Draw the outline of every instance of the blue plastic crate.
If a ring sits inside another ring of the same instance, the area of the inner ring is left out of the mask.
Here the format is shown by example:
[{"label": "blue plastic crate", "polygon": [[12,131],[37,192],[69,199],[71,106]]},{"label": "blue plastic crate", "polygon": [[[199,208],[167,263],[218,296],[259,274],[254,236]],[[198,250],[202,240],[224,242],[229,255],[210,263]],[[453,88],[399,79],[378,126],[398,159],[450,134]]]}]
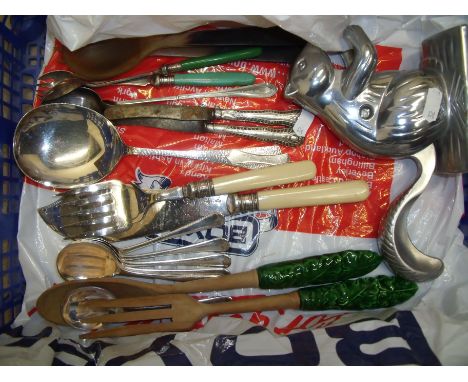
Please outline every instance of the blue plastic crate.
[{"label": "blue plastic crate", "polygon": [[25,280],[18,259],[18,248],[17,241],[19,205],[22,186],[22,177],[15,163],[12,153],[12,140],[15,127],[22,115],[32,107],[35,83],[43,64],[46,24],[46,16],[0,16],[0,157],[1,176],[0,206],[1,210],[0,223],[0,333],[9,326],[20,311],[25,289]]}]

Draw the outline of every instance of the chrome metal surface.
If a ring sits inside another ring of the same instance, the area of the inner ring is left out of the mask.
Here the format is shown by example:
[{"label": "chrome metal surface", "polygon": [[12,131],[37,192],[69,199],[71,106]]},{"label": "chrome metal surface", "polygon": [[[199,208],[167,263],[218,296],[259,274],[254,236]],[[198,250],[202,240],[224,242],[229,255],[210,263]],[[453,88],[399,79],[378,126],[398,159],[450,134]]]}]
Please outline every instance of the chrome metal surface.
[{"label": "chrome metal surface", "polygon": [[446,119],[447,129],[444,135],[434,142],[437,154],[436,173],[448,174],[467,173],[468,169],[468,25],[463,25],[442,32],[422,42],[422,70],[440,75],[446,87],[447,97],[450,101],[447,106]]},{"label": "chrome metal surface", "polygon": [[14,156],[18,166],[24,174],[43,185],[60,188],[73,188],[98,182],[110,173],[124,155],[161,156],[167,156],[212,162],[247,168],[256,168],[289,162],[288,154],[281,154],[281,149],[277,146],[247,148],[243,149],[202,151],[203,150],[169,150],[129,147],[124,144],[114,126],[100,114],[93,110],[75,105],[61,104],[47,104],[38,107],[25,114],[18,124],[15,133],[13,143]]},{"label": "chrome metal surface", "polygon": [[343,73],[335,70],[327,54],[315,46],[307,45],[299,56],[291,71],[290,78],[285,90],[285,96],[320,117],[337,136],[356,151],[372,157],[412,158],[418,164],[419,172],[416,182],[391,207],[381,229],[381,251],[394,271],[408,279],[417,281],[433,279],[439,276],[443,269],[441,260],[431,258],[416,249],[409,239],[406,224],[406,217],[411,206],[427,184],[435,166],[434,141],[437,149],[439,172],[464,172],[468,165],[467,94],[467,73],[466,26],[455,28],[430,38],[423,43],[423,70],[402,72],[383,72],[375,73],[376,53],[370,41],[360,27],[352,26],[345,29],[344,36],[352,45],[354,52],[353,59],[346,58],[349,66]]},{"label": "chrome metal surface", "polygon": [[[368,84],[355,98],[347,99],[342,90],[341,72],[334,70],[331,60],[326,53],[314,46],[308,44],[292,69],[289,82],[285,90],[285,95],[307,110],[315,114],[327,122],[327,126],[342,140],[355,150],[365,155],[375,157],[384,156],[397,158],[406,157],[423,149],[444,133],[446,116],[446,100],[443,100],[436,120],[429,122],[424,115],[425,102],[429,89],[443,91],[444,85],[437,76],[418,71],[412,72],[386,72],[373,73],[368,80]],[[360,76],[349,76],[355,78]]]},{"label": "chrome metal surface", "polygon": [[409,157],[417,164],[417,176],[415,182],[403,193],[391,203],[387,214],[381,223],[379,235],[379,247],[387,262],[395,273],[409,280],[421,282],[437,278],[443,272],[444,264],[440,259],[428,256],[416,248],[410,239],[407,228],[407,217],[413,205],[417,199],[425,189],[434,171],[436,160],[436,156],[434,146],[430,145],[425,149]]},{"label": "chrome metal surface", "polygon": [[125,105],[143,103],[148,103],[166,101],[170,101],[186,99],[203,98],[223,97],[260,98],[269,98],[276,94],[278,90],[275,85],[268,83],[260,83],[256,84],[231,88],[225,90],[205,92],[194,93],[154,98],[139,100],[131,100],[118,102],[119,105]]}]

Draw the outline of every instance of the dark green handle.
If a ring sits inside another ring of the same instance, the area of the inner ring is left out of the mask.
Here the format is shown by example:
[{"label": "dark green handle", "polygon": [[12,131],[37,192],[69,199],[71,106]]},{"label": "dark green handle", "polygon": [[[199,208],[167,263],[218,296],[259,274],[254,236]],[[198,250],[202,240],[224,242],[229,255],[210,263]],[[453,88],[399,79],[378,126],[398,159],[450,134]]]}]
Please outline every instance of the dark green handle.
[{"label": "dark green handle", "polygon": [[417,284],[399,277],[381,276],[348,280],[327,285],[305,288],[298,290],[301,310],[352,310],[379,309],[393,306],[405,302],[415,294],[418,289]]},{"label": "dark green handle", "polygon": [[317,284],[331,283],[334,282],[362,276],[372,271],[381,263],[383,258],[376,252],[365,250],[349,250],[339,252],[310,257],[299,260],[295,260],[261,266],[257,270],[259,283],[259,287],[263,289],[278,289],[300,287]]},{"label": "dark green handle", "polygon": [[202,68],[222,64],[239,60],[247,59],[256,57],[262,54],[262,48],[256,47],[255,48],[251,48],[234,51],[201,57],[198,57],[185,60],[179,63],[181,71]]},{"label": "dark green handle", "polygon": [[239,86],[250,85],[255,82],[255,76],[249,73],[239,72],[210,72],[208,73],[199,73],[177,74],[174,75],[174,85],[184,85],[207,86]]}]

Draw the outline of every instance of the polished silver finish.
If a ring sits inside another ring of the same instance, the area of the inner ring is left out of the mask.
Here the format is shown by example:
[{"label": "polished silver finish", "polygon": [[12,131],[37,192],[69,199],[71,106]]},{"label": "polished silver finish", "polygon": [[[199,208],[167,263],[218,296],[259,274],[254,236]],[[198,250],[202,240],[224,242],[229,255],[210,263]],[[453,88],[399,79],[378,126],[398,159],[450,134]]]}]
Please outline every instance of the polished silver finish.
[{"label": "polished silver finish", "polygon": [[162,157],[166,156],[198,160],[247,168],[259,168],[288,162],[289,158],[287,154],[282,154],[279,146],[272,146],[227,150],[168,150],[130,147],[125,145],[114,126],[100,114],[93,110],[75,105],[61,104],[46,104],[38,107],[25,114],[18,124],[15,133],[13,144],[14,157],[19,167],[24,174],[43,185],[60,188],[73,188],[98,182],[110,173],[124,155],[137,155],[155,157]]},{"label": "polished silver finish", "polygon": [[410,239],[407,228],[407,217],[414,203],[422,193],[426,187],[434,171],[436,160],[435,150],[432,144],[425,149],[415,154],[410,157],[415,163],[417,167],[417,176],[415,182],[403,193],[391,203],[388,213],[382,221],[379,236],[379,247],[387,262],[395,273],[405,278],[418,282],[428,281],[436,278],[441,275],[444,269],[444,264],[440,259],[428,256],[416,248]]},{"label": "polished silver finish", "polygon": [[237,126],[222,124],[206,124],[205,128],[207,132],[215,133],[224,135],[225,134],[229,134],[236,135],[251,139],[254,139],[271,143],[275,143],[287,146],[291,146],[293,147],[301,145],[304,141],[304,137],[298,136],[292,128],[269,128],[258,126]]},{"label": "polished silver finish", "polygon": [[421,71],[375,73],[376,53],[371,42],[359,26],[351,26],[345,29],[344,36],[353,47],[353,58],[345,60],[351,65],[343,73],[335,71],[327,54],[317,47],[308,44],[299,56],[290,74],[290,80],[285,89],[285,96],[320,117],[337,136],[356,151],[372,157],[412,158],[418,165],[418,175],[414,184],[392,204],[381,229],[380,246],[383,255],[395,272],[410,280],[419,281],[437,278],[443,270],[442,261],[430,257],[415,248],[408,237],[406,219],[409,209],[426,185],[435,165],[434,141],[438,152],[439,170],[446,172],[461,172],[468,162],[467,148],[468,140],[467,119],[467,73],[466,26],[455,28],[427,40],[423,44],[423,63]]},{"label": "polished silver finish", "polygon": [[422,70],[440,75],[446,87],[450,101],[447,106],[446,118],[447,130],[445,134],[435,142],[437,156],[436,173],[447,174],[468,173],[468,25],[463,25],[442,32],[422,42]]},{"label": "polished silver finish", "polygon": [[[62,193],[58,200],[47,206],[38,209],[38,213],[48,226],[68,238],[73,239],[89,237],[99,237],[133,230],[135,225],[147,224],[146,215],[154,200],[151,195],[143,192],[136,187],[126,186],[116,180],[109,183],[93,185],[87,188],[87,192],[69,193],[71,192]],[[223,217],[218,215],[212,216],[207,215],[200,220],[194,218],[188,226],[179,226],[175,232],[169,232],[168,235],[191,232],[199,232],[201,226],[215,227],[223,224]]]},{"label": "polished silver finish", "polygon": [[214,117],[217,119],[251,122],[255,123],[293,127],[299,117],[301,111],[299,110],[284,111],[268,110],[242,110],[220,109],[215,108],[214,111]]},{"label": "polished silver finish", "polygon": [[354,25],[352,25],[344,30],[344,37],[351,45],[354,49],[354,56],[348,69],[343,75],[341,86],[342,92],[346,99],[353,99],[359,95],[368,85],[369,81],[377,66],[377,53],[375,47],[367,37],[362,29]]},{"label": "polished silver finish", "polygon": [[[147,236],[162,232],[169,232],[170,237],[179,236],[180,230],[196,221],[211,216],[217,220],[204,225],[211,227],[221,226],[223,217],[242,212],[248,212],[257,210],[258,202],[255,194],[230,194],[192,199],[187,198],[161,201],[150,203],[143,191],[138,197],[131,201],[131,206],[127,211],[112,208],[112,202],[98,197],[93,204],[87,196],[86,202],[78,206],[83,211],[77,210],[73,203],[69,203],[64,199],[39,209],[39,213],[48,226],[61,235],[71,239],[105,237],[107,241],[118,241]],[[133,251],[149,244],[166,240],[164,235],[128,248]],[[108,218],[101,218],[107,214],[103,211],[107,208],[112,209],[114,213]],[[190,228],[191,232],[203,231],[202,228]],[[87,204],[92,204],[94,209],[88,209]],[[121,198],[128,198],[124,191]]]},{"label": "polished silver finish", "polygon": [[[292,69],[289,82],[285,90],[285,95],[304,108],[319,116],[337,136],[355,150],[371,157],[388,156],[396,158],[406,157],[423,149],[445,133],[446,127],[446,107],[447,101],[443,99],[437,118],[430,123],[424,116],[424,108],[428,91],[434,88],[444,93],[444,85],[438,76],[420,71],[408,72],[394,72],[388,71],[376,73],[367,72],[368,78],[352,73],[335,71],[328,55],[318,47],[307,45]],[[347,98],[342,89],[352,95],[360,89],[357,79],[366,86],[353,98]],[[357,69],[374,65],[363,65],[357,64],[350,67]],[[362,42],[363,49],[368,50],[369,40]],[[364,36],[360,34],[353,39],[353,44],[358,44],[358,39]],[[369,51],[364,57],[365,61],[369,61]],[[347,36],[355,32],[355,28],[348,31]],[[355,50],[360,50],[355,45]]]}]

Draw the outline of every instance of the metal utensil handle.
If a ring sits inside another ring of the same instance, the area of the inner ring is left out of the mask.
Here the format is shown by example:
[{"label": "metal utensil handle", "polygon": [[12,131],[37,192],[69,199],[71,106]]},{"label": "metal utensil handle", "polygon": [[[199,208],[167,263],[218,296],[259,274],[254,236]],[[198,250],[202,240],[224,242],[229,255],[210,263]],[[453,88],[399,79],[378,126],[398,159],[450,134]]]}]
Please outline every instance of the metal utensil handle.
[{"label": "metal utensil handle", "polygon": [[301,112],[300,110],[285,111],[267,110],[243,110],[221,109],[215,109],[215,118],[219,119],[252,122],[257,123],[271,125],[278,125],[290,127],[293,127],[297,120]]},{"label": "metal utensil handle", "polygon": [[252,139],[274,143],[292,147],[300,145],[304,142],[304,138],[297,135],[292,128],[271,128],[260,126],[237,126],[221,124],[213,124],[209,123],[204,126],[208,132],[220,134],[229,134],[241,136]]},{"label": "metal utensil handle", "polygon": [[212,254],[210,255],[198,256],[194,257],[177,259],[169,259],[152,261],[142,262],[126,262],[122,263],[122,269],[127,272],[131,272],[132,270],[145,271],[154,271],[157,269],[148,269],[148,267],[159,266],[167,267],[188,266],[202,267],[225,268],[229,267],[231,263],[229,256],[220,254]]},{"label": "metal utensil handle", "polygon": [[268,83],[262,83],[234,88],[221,91],[203,92],[198,93],[184,94],[173,96],[155,98],[134,100],[120,101],[113,104],[122,105],[157,102],[197,98],[227,97],[263,98],[268,98],[276,94],[278,90],[275,85]]},{"label": "metal utensil handle", "polygon": [[171,281],[187,281],[199,279],[217,277],[231,273],[229,271],[223,268],[198,268],[196,269],[163,269],[148,271],[137,269],[132,269],[131,275],[144,277],[148,277]]},{"label": "metal utensil handle", "polygon": [[414,154],[411,158],[415,161],[418,171],[418,177],[414,184],[403,194],[393,201],[386,216],[382,221],[379,234],[379,242],[380,252],[394,272],[404,278],[412,281],[421,282],[437,278],[442,272],[444,268],[444,264],[440,259],[428,256],[416,248],[409,237],[407,225],[407,218],[410,210],[414,203],[426,187],[434,171],[436,158],[434,145],[431,145],[418,153]]},{"label": "metal utensil handle", "polygon": [[178,228],[173,230],[169,232],[164,233],[155,238],[148,240],[144,242],[140,243],[120,249],[120,254],[125,255],[133,251],[147,246],[156,243],[167,240],[171,238],[177,237],[201,231],[216,227],[222,226],[224,224],[225,220],[224,216],[218,213],[215,213],[202,218],[198,219]]},{"label": "metal utensil handle", "polygon": [[[285,163],[289,161],[289,156],[286,154],[279,154],[275,146],[268,146],[268,147],[245,149],[219,150],[169,150],[129,147],[128,146],[126,154],[131,155],[148,156],[161,157],[166,156],[180,158],[191,159],[240,167],[251,169],[256,168],[270,166]],[[270,152],[269,148],[273,149]]]},{"label": "metal utensil handle", "polygon": [[141,254],[136,254],[120,256],[121,261],[125,262],[127,264],[134,264],[134,265],[146,263],[150,263],[151,261],[147,262],[141,261],[141,259],[152,258],[158,256],[162,256],[194,253],[201,252],[225,252],[229,247],[229,243],[226,239],[220,238],[213,239],[196,243],[180,247],[178,247]]}]

